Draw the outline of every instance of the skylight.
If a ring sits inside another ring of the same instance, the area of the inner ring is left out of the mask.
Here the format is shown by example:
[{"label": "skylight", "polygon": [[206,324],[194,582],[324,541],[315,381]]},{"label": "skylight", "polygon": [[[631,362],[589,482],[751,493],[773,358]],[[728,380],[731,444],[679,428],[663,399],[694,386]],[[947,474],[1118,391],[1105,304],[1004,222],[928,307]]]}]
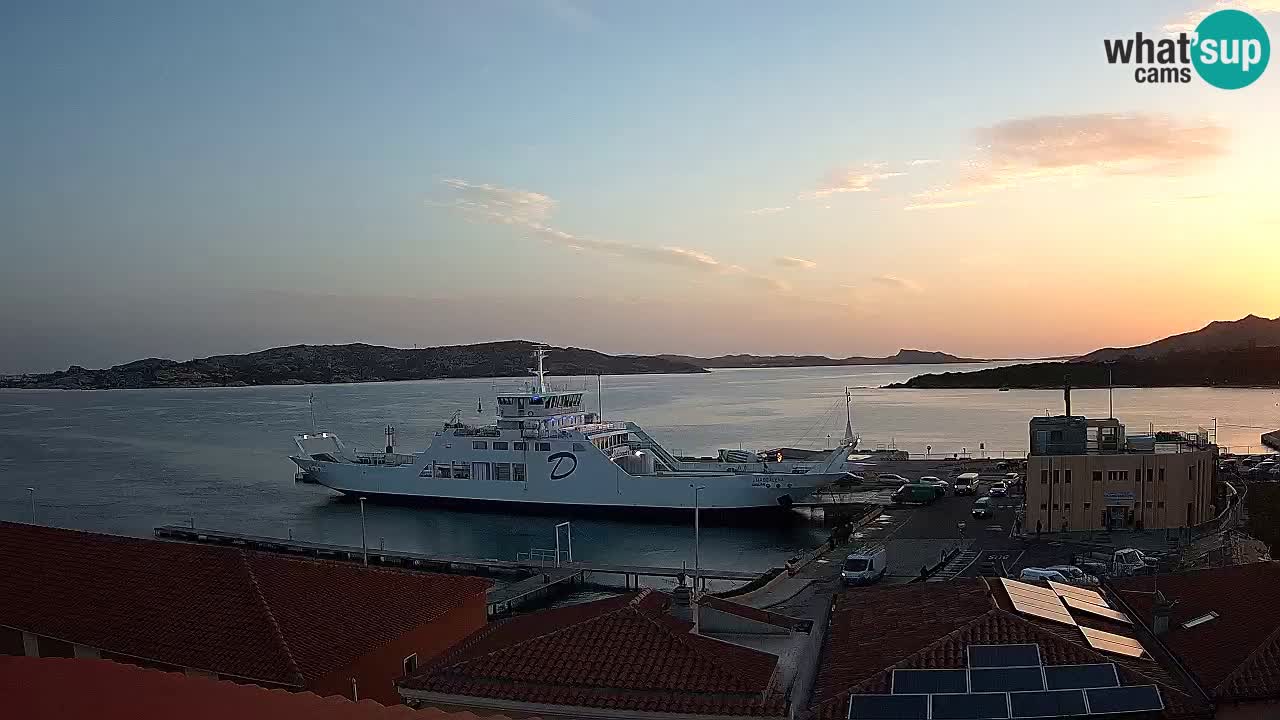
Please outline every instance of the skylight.
[{"label": "skylight", "polygon": [[1183,623],[1182,626],[1185,629],[1189,629],[1216,619],[1218,617],[1218,613],[1213,611]]}]

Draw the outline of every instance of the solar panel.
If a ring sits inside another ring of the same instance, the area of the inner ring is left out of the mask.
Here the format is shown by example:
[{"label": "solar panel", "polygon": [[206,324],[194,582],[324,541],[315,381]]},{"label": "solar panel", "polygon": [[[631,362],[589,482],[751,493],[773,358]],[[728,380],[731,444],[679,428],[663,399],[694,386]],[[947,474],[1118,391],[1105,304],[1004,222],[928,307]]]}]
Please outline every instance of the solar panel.
[{"label": "solar panel", "polygon": [[1145,650],[1136,639],[1081,626],[1081,630],[1090,646],[1099,650],[1132,657],[1141,657]]},{"label": "solar panel", "polygon": [[1115,665],[1111,663],[1046,666],[1043,673],[1048,690],[1078,689],[1120,686]]},{"label": "solar panel", "polygon": [[1057,594],[1051,589],[1017,581],[1001,578],[1002,583],[1007,592],[1012,593],[1020,593],[1034,597],[1044,597],[1050,600],[1056,600]]},{"label": "solar panel", "polygon": [[1001,692],[1045,690],[1045,683],[1040,667],[1021,667],[1017,668],[970,668],[970,692]]},{"label": "solar panel", "polygon": [[1016,644],[1012,645],[968,645],[968,663],[970,668],[1014,667],[1037,666],[1041,664],[1038,644]]},{"label": "solar panel", "polygon": [[1074,596],[1068,595],[1063,595],[1062,600],[1068,607],[1097,616],[1107,618],[1125,624],[1132,624],[1132,620],[1125,614],[1111,609],[1105,606],[1100,606],[1093,603],[1082,600]]},{"label": "solar panel", "polygon": [[971,694],[935,694],[931,696],[932,719],[937,720],[992,720],[1009,718],[1008,699],[1007,693],[973,693]]},{"label": "solar panel", "polygon": [[1087,715],[1087,711],[1083,690],[1058,690],[1009,693],[1011,717],[1019,719],[1042,718],[1060,718]]},{"label": "solar panel", "polygon": [[925,670],[913,669],[894,669],[892,679],[892,694],[937,693],[964,693],[968,691],[967,671],[962,669]]},{"label": "solar panel", "polygon": [[851,695],[848,716],[850,720],[928,720],[929,695]]},{"label": "solar panel", "polygon": [[1060,596],[1071,596],[1089,602],[1100,605],[1106,606],[1107,604],[1104,597],[1095,591],[1059,583],[1052,581],[1048,581],[1050,589]]},{"label": "solar panel", "polygon": [[1076,623],[1059,601],[1055,607],[1038,601],[1031,601],[1011,595],[1012,602],[1015,610],[1024,614],[1074,626]]},{"label": "solar panel", "polygon": [[1164,706],[1157,687],[1153,685],[1140,685],[1111,688],[1102,688],[1085,690],[1091,715],[1126,713],[1163,710]]}]

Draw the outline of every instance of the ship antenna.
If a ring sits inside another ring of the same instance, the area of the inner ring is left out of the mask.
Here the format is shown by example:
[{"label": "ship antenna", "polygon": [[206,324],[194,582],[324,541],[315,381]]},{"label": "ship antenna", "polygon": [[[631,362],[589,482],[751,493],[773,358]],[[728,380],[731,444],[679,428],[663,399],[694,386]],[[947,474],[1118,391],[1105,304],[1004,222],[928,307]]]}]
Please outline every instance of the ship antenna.
[{"label": "ship antenna", "polygon": [[534,356],[537,362],[537,367],[535,371],[538,381],[538,393],[543,394],[547,393],[545,378],[544,360],[547,354],[546,346],[540,345],[536,345],[534,351]]},{"label": "ship antenna", "polygon": [[309,393],[308,401],[310,412],[312,433],[315,434],[316,432],[316,427],[314,409],[314,393]]},{"label": "ship antenna", "polygon": [[851,423],[851,395],[850,390],[847,386],[845,389],[846,401],[846,410],[847,420],[845,433],[843,441],[845,445],[852,445],[855,439]]}]

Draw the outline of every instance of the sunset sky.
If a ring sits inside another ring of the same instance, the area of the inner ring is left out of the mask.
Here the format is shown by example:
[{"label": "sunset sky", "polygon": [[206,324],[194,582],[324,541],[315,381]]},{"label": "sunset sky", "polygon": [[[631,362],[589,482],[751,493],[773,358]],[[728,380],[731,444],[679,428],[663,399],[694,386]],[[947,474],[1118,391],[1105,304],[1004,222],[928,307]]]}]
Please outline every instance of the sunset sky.
[{"label": "sunset sky", "polygon": [[[1248,314],[1280,316],[1279,66],[1248,88],[1226,92],[1204,84],[1139,85],[1131,68],[1106,64],[1102,39],[1161,34],[1217,6],[1209,2],[986,3],[544,2],[40,2],[24,0],[0,8],[0,373],[113,364],[151,355],[179,359],[303,342],[433,345],[520,338],[620,352],[889,354],[906,346],[983,357],[1051,356],[1142,342]],[[1280,38],[1280,0],[1232,3],[1250,11]]]}]

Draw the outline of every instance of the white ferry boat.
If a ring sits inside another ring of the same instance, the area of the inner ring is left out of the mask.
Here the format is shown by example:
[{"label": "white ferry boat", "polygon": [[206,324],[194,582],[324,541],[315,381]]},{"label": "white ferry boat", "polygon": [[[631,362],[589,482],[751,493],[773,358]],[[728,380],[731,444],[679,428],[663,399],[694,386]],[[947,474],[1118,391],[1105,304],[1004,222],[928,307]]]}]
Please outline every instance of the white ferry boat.
[{"label": "white ferry boat", "polygon": [[397,497],[443,504],[494,504],[530,507],[576,506],[602,509],[670,511],[694,508],[696,490],[698,506],[709,511],[741,511],[786,508],[845,475],[846,460],[858,442],[848,422],[843,444],[815,461],[783,461],[723,451],[717,461],[692,461],[675,457],[634,422],[605,420],[582,408],[583,392],[548,389],[543,364],[545,349],[536,351],[536,385],[519,392],[498,392],[496,424],[478,427],[461,423],[457,416],[434,435],[427,450],[401,454],[389,443],[385,453],[353,452],[331,431],[295,435],[298,453],[291,457],[308,479],[348,495]]}]

